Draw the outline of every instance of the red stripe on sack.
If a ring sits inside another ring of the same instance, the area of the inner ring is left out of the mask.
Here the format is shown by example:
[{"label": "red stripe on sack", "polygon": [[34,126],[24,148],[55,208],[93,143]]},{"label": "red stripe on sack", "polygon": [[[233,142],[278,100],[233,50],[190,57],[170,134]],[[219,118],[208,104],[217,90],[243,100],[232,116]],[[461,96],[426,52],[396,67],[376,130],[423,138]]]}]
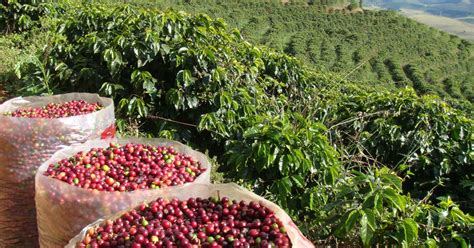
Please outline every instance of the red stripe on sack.
[{"label": "red stripe on sack", "polygon": [[116,133],[116,129],[114,124],[111,125],[104,130],[101,135],[101,139],[103,139],[114,138]]}]

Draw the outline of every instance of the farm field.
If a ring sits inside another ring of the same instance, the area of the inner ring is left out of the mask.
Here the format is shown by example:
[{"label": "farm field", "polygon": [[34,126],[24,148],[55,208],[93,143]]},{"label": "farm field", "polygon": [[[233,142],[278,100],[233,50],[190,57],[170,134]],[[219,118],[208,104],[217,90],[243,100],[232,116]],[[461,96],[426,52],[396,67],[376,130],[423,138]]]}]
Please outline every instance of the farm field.
[{"label": "farm field", "polygon": [[[473,32],[474,34],[474,27],[471,16],[454,18],[432,14],[419,10],[405,8],[401,8],[397,10],[403,15],[407,17],[429,26],[457,36],[464,39],[471,41],[474,39]],[[384,10],[383,8],[374,6],[369,6],[364,9],[371,10],[380,11]]]},{"label": "farm field", "polygon": [[402,14],[419,22],[423,23],[427,25],[444,31],[458,36],[464,39],[470,40],[474,40],[474,24],[464,22],[459,19],[455,19],[447,17],[438,16],[426,13],[422,11],[419,11],[407,9],[401,9]]},{"label": "farm field", "polygon": [[473,62],[472,43],[449,34],[419,23],[392,11],[361,11],[336,10],[315,4],[310,6],[300,3],[284,5],[273,2],[229,1],[225,3],[207,4],[198,2],[184,3],[166,1],[152,4],[161,8],[171,8],[196,13],[207,13],[213,17],[225,19],[230,26],[240,29],[244,37],[253,43],[265,45],[296,57],[311,67],[344,75],[349,79],[377,87],[380,86],[387,89],[402,88],[409,85],[421,92],[428,92],[439,95],[448,100],[454,98],[471,105],[473,88]]},{"label": "farm field", "polygon": [[474,14],[474,2],[471,0],[394,0],[396,1],[388,0],[365,0],[365,6],[376,6],[381,8],[394,10],[407,9],[415,10],[419,11],[423,11],[433,15],[443,16],[453,18],[463,18],[471,16]]}]

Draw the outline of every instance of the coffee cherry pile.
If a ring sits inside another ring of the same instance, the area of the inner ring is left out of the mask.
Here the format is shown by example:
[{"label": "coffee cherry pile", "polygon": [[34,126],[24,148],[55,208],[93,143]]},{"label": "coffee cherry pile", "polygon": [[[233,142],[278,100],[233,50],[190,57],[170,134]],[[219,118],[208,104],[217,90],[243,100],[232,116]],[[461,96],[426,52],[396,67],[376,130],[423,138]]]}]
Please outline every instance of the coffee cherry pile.
[{"label": "coffee cherry pile", "polygon": [[272,211],[256,202],[231,201],[226,196],[220,200],[213,198],[205,199],[193,198],[183,201],[176,199],[169,201],[160,198],[146,205],[144,204],[124,214],[116,220],[107,220],[99,226],[88,230],[78,247],[82,248],[115,247],[149,248],[176,247],[192,248],[199,247],[210,247],[214,248],[225,247],[243,248],[248,247],[261,247],[265,248],[278,247],[291,247],[290,240],[281,222]]},{"label": "coffee cherry pile", "polygon": [[88,152],[80,152],[68,159],[63,159],[55,164],[50,164],[44,175],[54,178],[85,189],[91,189],[110,192],[115,191],[133,191],[139,189],[156,189],[161,187],[172,186],[192,182],[205,170],[198,161],[194,160],[191,156],[179,153],[172,147],[165,147],[130,143],[125,145],[111,144],[106,148],[93,148]]},{"label": "coffee cherry pile", "polygon": [[41,107],[24,108],[15,110],[16,111],[4,113],[5,116],[19,117],[34,118],[46,118],[50,119],[74,116],[87,114],[101,110],[104,107],[98,103],[89,103],[85,101],[81,100],[74,100],[69,102],[61,103],[50,103],[45,106]]}]

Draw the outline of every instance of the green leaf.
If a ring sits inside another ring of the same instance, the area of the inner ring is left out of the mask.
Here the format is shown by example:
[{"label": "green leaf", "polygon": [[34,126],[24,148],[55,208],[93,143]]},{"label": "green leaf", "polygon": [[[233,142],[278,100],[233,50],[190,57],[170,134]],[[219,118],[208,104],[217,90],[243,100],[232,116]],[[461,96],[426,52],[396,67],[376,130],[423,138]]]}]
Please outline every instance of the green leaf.
[{"label": "green leaf", "polygon": [[282,155],[284,156],[280,156],[280,158],[278,162],[278,167],[279,171],[283,173],[284,169],[285,166],[286,168],[286,162],[285,164],[286,159],[286,155]]},{"label": "green leaf", "polygon": [[352,230],[353,230],[355,224],[359,218],[360,216],[360,214],[358,210],[353,210],[349,212],[346,212],[342,218],[341,217],[341,222],[336,230],[336,235],[342,237],[344,236]]},{"label": "green leaf", "polygon": [[118,109],[121,110],[125,108],[125,106],[127,106],[129,102],[129,99],[125,98],[123,98],[119,101],[118,105]]},{"label": "green leaf", "polygon": [[172,48],[168,45],[164,43],[163,43],[160,48],[160,49],[164,55],[170,54],[169,53],[171,49]]},{"label": "green leaf", "polygon": [[324,182],[329,185],[333,185],[336,181],[337,175],[338,177],[339,172],[337,168],[337,166],[332,166],[326,169],[325,168],[324,175]]},{"label": "green leaf", "polygon": [[355,175],[356,175],[353,179],[354,183],[358,184],[365,183],[367,180],[368,176],[365,174],[361,172],[354,170],[352,170],[351,173]]},{"label": "green leaf", "polygon": [[291,176],[292,179],[295,183],[297,187],[304,188],[305,184],[305,182],[303,176],[299,175],[298,175]]},{"label": "green leaf", "polygon": [[283,178],[278,180],[276,180],[276,184],[277,184],[281,195],[288,195],[291,191],[292,184],[289,178],[287,177]]},{"label": "green leaf", "polygon": [[375,208],[376,204],[376,200],[377,194],[374,192],[372,192],[366,196],[362,205],[362,208],[366,209],[373,208],[371,209]]},{"label": "green leaf", "polygon": [[143,117],[147,116],[148,112],[148,110],[146,106],[145,107],[145,103],[142,98],[136,98],[136,102],[137,108],[139,115],[139,116]]},{"label": "green leaf", "polygon": [[187,106],[192,109],[193,108],[197,108],[199,104],[199,101],[197,97],[191,96],[192,97],[187,97]]},{"label": "green leaf", "polygon": [[57,71],[57,72],[66,70],[68,67],[65,63],[62,62],[60,63],[57,65],[56,64],[55,71]]},{"label": "green leaf", "polygon": [[171,104],[176,108],[174,109],[179,109],[182,105],[182,94],[179,90],[175,88],[172,88],[168,90],[166,94],[166,101],[170,104]]},{"label": "green leaf", "polygon": [[438,246],[436,240],[435,240],[431,238],[427,239],[425,242],[425,246],[429,248],[438,248]]},{"label": "green leaf", "polygon": [[258,134],[260,132],[261,128],[260,126],[254,126],[245,130],[243,134],[244,138],[251,138]]},{"label": "green leaf", "polygon": [[375,231],[377,227],[376,226],[376,218],[374,213],[373,210],[369,209],[364,209],[362,210],[367,218],[367,223],[372,230]]},{"label": "green leaf", "polygon": [[412,219],[411,218],[407,218],[402,221],[403,239],[409,244],[413,243],[414,241],[418,239],[418,226],[416,222]]},{"label": "green leaf", "polygon": [[102,92],[107,95],[111,95],[112,93],[112,86],[111,88],[110,83],[105,82],[105,84],[104,82],[99,90],[99,92]]},{"label": "green leaf", "polygon": [[[315,209],[314,198],[314,193],[310,193],[307,198],[306,201],[307,199],[307,204],[310,210],[314,210]],[[305,199],[304,197],[303,199]]]},{"label": "green leaf", "polygon": [[403,196],[396,192],[394,189],[390,188],[387,188],[383,190],[383,195],[384,199],[385,199],[395,207],[401,211],[404,212],[406,207],[406,201]]},{"label": "green leaf", "polygon": [[149,94],[154,93],[157,91],[155,87],[155,82],[154,82],[150,80],[147,80],[143,82],[143,88],[146,92],[147,93]]},{"label": "green leaf", "polygon": [[122,55],[117,51],[111,48],[109,48],[104,51],[103,56],[104,61],[106,61],[111,75],[116,75],[119,71],[122,64],[124,64],[124,63],[122,59]]},{"label": "green leaf", "polygon": [[24,62],[22,61],[15,63],[14,70],[15,74],[18,79],[22,79],[22,67],[24,66]]},{"label": "green leaf", "polygon": [[369,247],[371,243],[372,239],[374,235],[375,218],[373,214],[369,211],[361,211],[360,228],[360,236],[364,247]]},{"label": "green leaf", "polygon": [[183,82],[185,87],[189,87],[192,83],[192,78],[191,71],[187,70],[184,70],[183,73]]},{"label": "green leaf", "polygon": [[184,53],[185,52],[189,50],[187,47],[182,47],[178,49],[178,54]]},{"label": "green leaf", "polygon": [[117,91],[124,90],[124,88],[122,85],[118,84],[116,84],[105,82],[105,84],[104,82],[99,90],[99,91],[104,93],[105,94],[109,96],[113,96],[115,95]]},{"label": "green leaf", "polygon": [[381,177],[382,182],[387,183],[385,184],[393,185],[397,190],[401,192],[402,190],[402,179],[396,175],[392,174],[383,174]]},{"label": "green leaf", "polygon": [[375,196],[375,201],[374,199],[375,205],[375,210],[379,212],[380,213],[382,213],[384,208],[383,207],[383,195],[382,197],[381,193],[376,193]]},{"label": "green leaf", "polygon": [[458,234],[454,234],[453,237],[458,243],[458,245],[462,248],[468,248],[468,246],[466,240],[459,235]]},{"label": "green leaf", "polygon": [[128,115],[131,115],[135,110],[137,106],[136,103],[137,98],[135,97],[134,97],[129,101],[128,106]]}]

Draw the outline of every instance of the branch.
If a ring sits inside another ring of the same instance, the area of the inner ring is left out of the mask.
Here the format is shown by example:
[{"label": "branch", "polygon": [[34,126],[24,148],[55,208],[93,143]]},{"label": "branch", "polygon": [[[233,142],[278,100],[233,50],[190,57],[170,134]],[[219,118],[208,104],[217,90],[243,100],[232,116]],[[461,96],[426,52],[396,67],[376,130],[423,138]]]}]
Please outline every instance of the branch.
[{"label": "branch", "polygon": [[366,114],[361,116],[347,119],[346,120],[336,124],[328,128],[328,130],[332,129],[338,126],[339,126],[355,121],[359,119],[363,119],[363,118],[372,116],[377,115],[384,113],[386,113],[389,111],[376,111],[378,112],[370,113]]},{"label": "branch", "polygon": [[150,119],[157,119],[173,123],[178,124],[179,124],[191,127],[198,128],[198,126],[197,125],[184,122],[174,120],[166,118],[160,116],[150,115],[149,115],[145,118]]}]

